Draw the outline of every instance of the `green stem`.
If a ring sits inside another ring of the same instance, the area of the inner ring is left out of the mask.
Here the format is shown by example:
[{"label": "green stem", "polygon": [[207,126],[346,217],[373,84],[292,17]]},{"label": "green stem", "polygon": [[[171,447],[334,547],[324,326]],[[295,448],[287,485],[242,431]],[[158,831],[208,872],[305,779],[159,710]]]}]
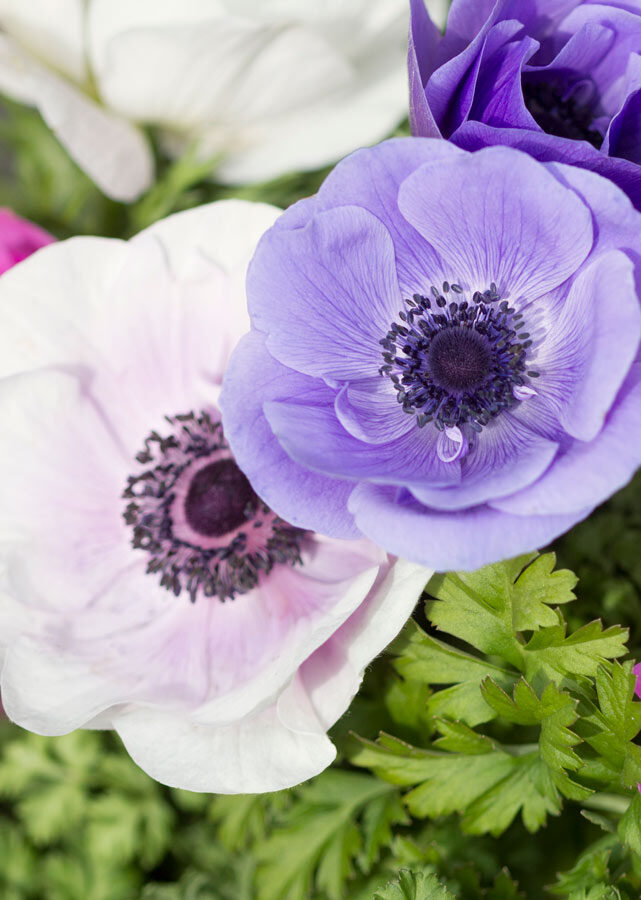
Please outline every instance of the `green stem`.
[{"label": "green stem", "polygon": [[582,801],[582,805],[587,808],[613,813],[618,816],[622,816],[627,810],[631,802],[630,797],[616,794],[606,793],[596,793]]}]

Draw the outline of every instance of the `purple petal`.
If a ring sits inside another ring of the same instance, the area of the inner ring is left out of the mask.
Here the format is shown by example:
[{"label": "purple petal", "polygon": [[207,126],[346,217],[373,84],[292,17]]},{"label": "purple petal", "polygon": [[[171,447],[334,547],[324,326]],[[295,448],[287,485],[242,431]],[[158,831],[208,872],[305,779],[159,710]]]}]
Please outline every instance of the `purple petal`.
[{"label": "purple petal", "polygon": [[[641,332],[641,314],[635,279],[635,266],[627,256],[619,251],[610,251],[599,258],[580,275],[573,284],[558,321],[558,327],[544,346],[545,354],[560,372],[571,372],[573,381],[560,414],[560,422],[567,432],[580,440],[589,441],[597,435],[603,425],[607,413],[637,354]],[[546,364],[543,358],[540,364],[542,380],[546,378]]]},{"label": "purple petal", "polygon": [[523,296],[533,300],[560,284],[580,266],[592,246],[593,230],[590,212],[575,193],[562,187],[553,176],[528,157],[496,147],[434,165],[426,164],[406,179],[400,189],[399,208],[408,220],[438,252],[450,268],[450,280],[460,280],[467,288],[484,290],[495,281],[501,293],[516,299]]},{"label": "purple petal", "polygon": [[[641,231],[641,214],[633,206],[628,196],[608,178],[575,166],[558,163],[549,163],[546,167],[560,181],[581,196],[588,207],[593,210],[595,220],[598,224],[595,236],[595,244],[586,264],[590,264],[595,255],[613,249],[630,249],[637,253]],[[625,166],[632,166],[626,162]]]},{"label": "purple petal", "polygon": [[641,443],[641,364],[634,364],[602,429],[596,438],[588,443],[574,441],[542,478],[530,487],[503,499],[492,501],[492,507],[517,515],[578,514],[588,506],[595,507],[628,482],[640,464],[639,447]]},{"label": "purple petal", "polygon": [[417,427],[415,416],[405,413],[396,399],[396,393],[389,378],[378,375],[372,378],[346,384],[339,392],[334,403],[335,412],[342,426],[352,435],[362,441],[375,444],[387,443],[403,435]]},{"label": "purple petal", "polygon": [[317,214],[305,227],[291,231],[275,228],[267,232],[259,244],[248,271],[247,288],[249,307],[254,327],[267,333],[267,348],[280,362],[306,374],[345,380],[371,376],[380,364],[381,349],[379,342],[402,307],[395,266],[394,246],[387,230],[370,212],[354,206],[344,206]]},{"label": "purple petal", "polygon": [[441,137],[440,131],[432,114],[425,95],[425,85],[436,64],[436,54],[441,35],[426,11],[423,0],[410,0],[410,23],[408,47],[408,65],[410,100],[410,121],[412,133],[428,137]]},{"label": "purple petal", "polygon": [[441,140],[400,138],[387,141],[373,148],[360,150],[345,159],[330,173],[317,195],[318,209],[327,209],[348,204],[364,207],[381,221],[391,235],[394,245],[398,278],[401,291],[406,295],[426,290],[426,285],[438,280],[441,260],[402,215],[398,207],[398,192],[403,181],[425,162],[438,162],[461,156],[463,152],[450,143]]},{"label": "purple petal", "polygon": [[585,141],[575,141],[539,132],[509,128],[496,128],[480,122],[465,122],[452,138],[458,146],[470,151],[497,145],[509,146],[524,151],[535,159],[546,162],[560,162],[588,169],[609,179],[626,193],[637,207],[641,207],[641,167],[627,160],[612,158],[604,155]]},{"label": "purple petal", "polygon": [[405,484],[409,481],[448,484],[456,483],[461,475],[459,461],[444,463],[438,458],[436,445],[438,433],[435,429],[419,429],[416,425],[402,437],[385,444],[366,443],[355,438],[344,429],[330,406],[275,401],[265,404],[265,414],[277,438],[287,453],[302,466],[336,477],[348,479],[365,479],[376,482]]},{"label": "purple petal", "polygon": [[440,510],[457,510],[486,502],[495,497],[510,494],[530,484],[541,476],[553,460],[558,448],[556,443],[534,434],[508,413],[503,413],[485,427],[468,453],[461,461],[461,482],[454,486],[441,488],[432,486],[411,487],[411,493],[422,503]]},{"label": "purple petal", "polygon": [[333,393],[320,382],[286,369],[267,352],[262,335],[252,332],[242,339],[229,362],[220,399],[225,435],[240,466],[252,483],[255,490],[279,515],[292,524],[309,527],[306,523],[313,518],[317,529],[332,536],[349,539],[360,536],[346,507],[353,485],[311,472],[298,465],[283,451],[264,416],[263,403],[277,397],[294,395],[312,402],[332,402]]},{"label": "purple petal", "polygon": [[627,97],[621,110],[612,120],[608,133],[608,144],[607,151],[612,155],[626,159],[637,164],[641,164],[641,88]]},{"label": "purple petal", "polygon": [[529,128],[539,128],[525,106],[522,89],[522,71],[525,63],[531,58],[538,48],[538,43],[531,38],[526,37],[518,41],[509,41],[495,52],[484,64],[483,77],[479,79],[472,108],[470,114],[472,118],[485,122],[490,125]]},{"label": "purple petal", "polygon": [[350,497],[349,507],[363,533],[395,554],[441,571],[456,569],[471,570],[500,559],[535,550],[559,535],[589,513],[589,507],[571,515],[528,516],[510,515],[483,505],[463,511],[447,512],[434,510],[420,504],[393,487],[360,484]]}]

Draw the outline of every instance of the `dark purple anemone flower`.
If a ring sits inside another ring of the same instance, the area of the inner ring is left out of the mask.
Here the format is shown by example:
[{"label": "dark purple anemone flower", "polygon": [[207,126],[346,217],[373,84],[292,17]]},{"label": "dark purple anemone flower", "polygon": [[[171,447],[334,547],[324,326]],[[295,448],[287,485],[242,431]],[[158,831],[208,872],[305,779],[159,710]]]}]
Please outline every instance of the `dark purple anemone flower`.
[{"label": "dark purple anemone flower", "polygon": [[568,162],[608,176],[630,195],[637,208],[641,208],[641,7],[639,0],[605,0],[601,3],[578,0],[453,0],[443,39],[431,22],[422,0],[412,0],[409,55],[410,99],[412,131],[415,135],[449,138],[468,150],[501,143],[521,149],[540,160]]},{"label": "dark purple anemone flower", "polygon": [[443,140],[395,139],[349,156],[330,174],[317,195],[292,206],[262,238],[249,269],[247,290],[253,330],[240,342],[227,370],[221,401],[225,432],[235,455],[257,493],[287,522],[346,538],[364,534],[392,552],[438,569],[474,567],[541,546],[582,518],[629,479],[641,461],[641,312],[636,278],[641,242],[641,216],[616,186],[592,172],[558,163],[540,163],[513,148],[495,147],[469,153]]}]

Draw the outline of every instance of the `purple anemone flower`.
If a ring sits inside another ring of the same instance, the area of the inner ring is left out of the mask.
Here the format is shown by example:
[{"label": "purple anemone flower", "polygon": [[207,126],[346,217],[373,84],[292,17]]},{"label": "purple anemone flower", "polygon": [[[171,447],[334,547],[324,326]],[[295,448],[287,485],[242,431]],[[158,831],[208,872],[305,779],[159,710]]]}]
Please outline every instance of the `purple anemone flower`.
[{"label": "purple anemone flower", "polygon": [[364,533],[390,551],[438,569],[472,568],[541,546],[571,526],[627,481],[641,461],[641,369],[637,363],[641,326],[636,270],[641,243],[641,217],[618,187],[589,171],[556,163],[543,164],[512,148],[496,147],[469,153],[441,140],[405,138],[357,152],[338,165],[315,196],[292,206],[261,239],[249,269],[247,287],[252,328],[231,358],[220,398],[225,432],[240,465],[270,507],[293,524],[348,538]]},{"label": "purple anemone flower", "polygon": [[641,8],[635,0],[607,0],[601,3],[577,0],[453,0],[445,33],[442,38],[426,11],[422,0],[412,0],[409,55],[410,97],[412,132],[420,136],[442,136],[471,151],[487,145],[504,144],[521,149],[540,160],[572,163],[608,176],[628,193],[637,207],[641,207]]}]

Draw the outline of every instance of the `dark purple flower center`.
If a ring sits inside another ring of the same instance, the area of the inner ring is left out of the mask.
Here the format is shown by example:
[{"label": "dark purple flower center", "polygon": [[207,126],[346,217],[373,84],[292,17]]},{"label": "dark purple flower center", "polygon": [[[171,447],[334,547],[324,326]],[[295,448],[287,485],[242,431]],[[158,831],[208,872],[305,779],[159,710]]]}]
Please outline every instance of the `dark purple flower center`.
[{"label": "dark purple flower center", "polygon": [[538,378],[538,372],[527,369],[527,350],[532,344],[529,334],[523,330],[522,316],[505,301],[501,301],[494,282],[486,292],[475,292],[470,300],[464,299],[460,285],[445,282],[441,291],[432,286],[429,297],[418,294],[404,301],[406,308],[399,313],[399,319],[381,341],[384,364],[378,371],[391,379],[404,412],[416,415],[419,428],[432,421],[440,431],[468,424],[477,432],[494,417],[519,402],[514,390],[526,384],[526,376]]},{"label": "dark purple flower center", "polygon": [[480,388],[487,379],[491,371],[492,357],[491,349],[487,336],[470,328],[453,325],[437,332],[429,344],[427,356],[427,364],[434,383],[448,391],[467,391]]},{"label": "dark purple flower center", "polygon": [[185,589],[193,603],[199,594],[225,600],[250,591],[278,564],[296,564],[301,562],[300,550],[307,533],[281,520],[258,497],[231,455],[219,422],[206,411],[197,416],[193,413],[166,418],[174,432],[165,438],[153,431],[145,441],[145,449],[135,456],[142,470],[129,478],[123,497],[128,501],[124,514],[125,522],[133,529],[132,546],[148,553],[147,573],[160,573],[160,584],[177,596]]},{"label": "dark purple flower center", "polygon": [[225,458],[210,463],[198,471],[190,481],[184,506],[186,519],[195,532],[208,537],[220,537],[238,528],[246,520],[245,509],[256,506],[257,498],[246,477],[231,458]]},{"label": "dark purple flower center", "polygon": [[[526,80],[523,84],[523,92],[526,107],[539,126],[548,134],[571,139],[588,141],[597,149],[601,148],[604,137],[594,126],[595,110],[594,101],[588,102],[580,98],[587,96],[585,91],[568,92],[567,88],[540,80]],[[589,92],[592,98],[596,89]]]}]

